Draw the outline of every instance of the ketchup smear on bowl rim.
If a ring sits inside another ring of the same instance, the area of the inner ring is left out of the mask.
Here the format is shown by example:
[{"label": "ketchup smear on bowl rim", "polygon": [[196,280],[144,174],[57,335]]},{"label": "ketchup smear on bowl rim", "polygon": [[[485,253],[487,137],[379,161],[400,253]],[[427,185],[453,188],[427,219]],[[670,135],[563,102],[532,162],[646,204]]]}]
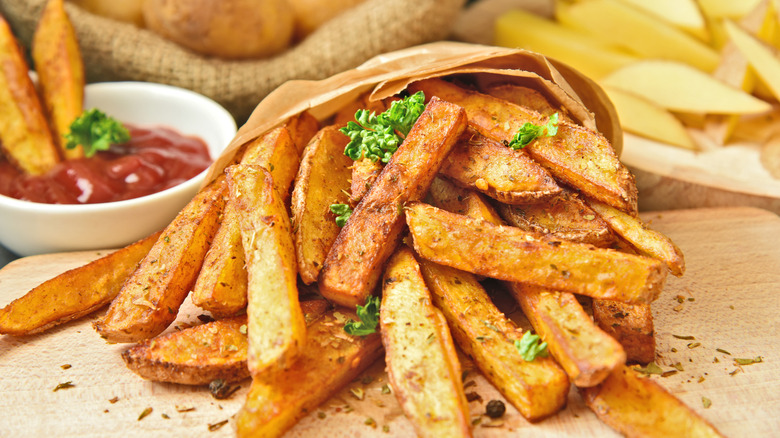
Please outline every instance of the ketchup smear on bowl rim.
[{"label": "ketchup smear on bowl rim", "polygon": [[109,151],[100,151],[92,157],[61,161],[48,174],[35,176],[25,174],[0,157],[0,194],[18,199],[48,204],[73,204],[104,203],[136,198],[165,190],[181,183],[199,174],[211,164],[212,160],[205,142],[194,136],[187,136],[167,127],[142,127],[125,124],[131,135],[131,141],[118,145],[112,145]]}]

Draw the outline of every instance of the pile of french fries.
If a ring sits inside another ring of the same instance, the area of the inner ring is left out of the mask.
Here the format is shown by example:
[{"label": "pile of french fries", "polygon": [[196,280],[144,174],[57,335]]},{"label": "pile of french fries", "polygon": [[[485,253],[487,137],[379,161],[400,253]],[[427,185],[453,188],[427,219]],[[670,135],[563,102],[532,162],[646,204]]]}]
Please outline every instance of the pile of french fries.
[{"label": "pile of french fries", "polygon": [[[231,162],[161,232],[41,284],[0,311],[0,334],[22,335],[41,331],[111,303],[106,314],[93,324],[98,333],[110,342],[135,343],[121,354],[129,369],[146,379],[192,385],[252,378],[251,388],[236,421],[238,436],[279,436],[383,356],[392,390],[405,414],[421,437],[471,436],[472,428],[457,349],[472,357],[483,374],[524,417],[533,423],[554,415],[564,407],[572,383],[598,418],[626,436],[721,436],[715,428],[655,382],[639,375],[626,363],[648,363],[655,358],[651,304],[661,292],[667,273],[684,274],[684,256],[671,240],[648,227],[637,215],[634,181],[602,134],[579,125],[535,90],[511,83],[481,87],[460,77],[423,79],[410,83],[407,93],[424,92],[428,105],[387,165],[364,157],[354,162],[343,154],[349,139],[338,130],[362,107],[381,113],[400,96],[372,101],[365,94],[322,122],[303,111],[241,147]],[[550,353],[526,360],[518,349],[526,333],[497,308],[481,282],[487,278],[498,279],[513,296]],[[186,297],[217,319],[191,328],[164,334]],[[373,296],[381,296],[377,330],[360,335],[348,335],[344,325],[359,318],[357,311]],[[520,150],[505,146],[524,124],[542,126],[557,112],[560,117],[556,134],[537,138]],[[343,227],[337,226],[331,204],[348,204],[354,209]],[[584,310],[580,300],[592,300],[593,316]]]}]

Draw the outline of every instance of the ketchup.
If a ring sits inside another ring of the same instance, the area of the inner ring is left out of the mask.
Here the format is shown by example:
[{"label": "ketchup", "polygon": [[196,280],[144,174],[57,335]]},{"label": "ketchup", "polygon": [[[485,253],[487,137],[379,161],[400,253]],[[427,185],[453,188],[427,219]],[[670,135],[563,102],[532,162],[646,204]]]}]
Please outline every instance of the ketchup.
[{"label": "ketchup", "polygon": [[140,127],[125,125],[130,132],[131,140],[125,144],[114,145],[107,151],[100,151],[92,157],[66,160],[59,163],[45,175],[34,176],[25,174],[10,164],[7,160],[0,158],[0,194],[27,201],[55,204],[79,204],[112,202],[140,197],[167,189],[194,177],[208,167],[212,161],[204,141],[196,137],[183,135],[170,128],[162,127]]}]

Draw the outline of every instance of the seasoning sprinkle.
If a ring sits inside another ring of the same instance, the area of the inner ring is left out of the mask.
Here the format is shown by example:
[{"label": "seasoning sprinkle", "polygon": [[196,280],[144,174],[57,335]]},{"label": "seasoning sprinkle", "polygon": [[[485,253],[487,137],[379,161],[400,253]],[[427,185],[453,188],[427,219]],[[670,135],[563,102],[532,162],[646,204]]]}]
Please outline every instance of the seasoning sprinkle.
[{"label": "seasoning sprinkle", "polygon": [[71,368],[73,366],[70,364],[64,364],[60,366],[61,369],[66,370]]},{"label": "seasoning sprinkle", "polygon": [[68,382],[60,383],[53,389],[53,392],[55,392],[61,389],[66,389],[71,388],[75,386],[72,382],[73,381],[66,381]]},{"label": "seasoning sprinkle", "polygon": [[217,431],[219,429],[223,426],[228,423],[229,420],[224,420],[217,423],[211,424],[208,425],[208,430],[211,432]]},{"label": "seasoning sprinkle", "polygon": [[763,362],[763,358],[760,356],[758,356],[754,358],[735,358],[734,360],[736,364],[741,365],[749,365]]},{"label": "seasoning sprinkle", "polygon": [[705,397],[702,397],[702,404],[705,409],[710,408],[711,404],[712,404],[711,400]]},{"label": "seasoning sprinkle", "polygon": [[731,355],[731,353],[725,350],[720,348],[716,348],[716,351],[727,355]]},{"label": "seasoning sprinkle", "polygon": [[147,407],[141,412],[137,419],[137,421],[140,421],[146,417],[153,412],[153,408],[151,407]]},{"label": "seasoning sprinkle", "polygon": [[381,389],[381,393],[384,394],[390,394],[391,392],[391,390],[388,384],[384,384]]},{"label": "seasoning sprinkle", "polygon": [[685,340],[695,340],[695,337],[690,335],[680,335],[672,334],[672,336],[678,339]]}]

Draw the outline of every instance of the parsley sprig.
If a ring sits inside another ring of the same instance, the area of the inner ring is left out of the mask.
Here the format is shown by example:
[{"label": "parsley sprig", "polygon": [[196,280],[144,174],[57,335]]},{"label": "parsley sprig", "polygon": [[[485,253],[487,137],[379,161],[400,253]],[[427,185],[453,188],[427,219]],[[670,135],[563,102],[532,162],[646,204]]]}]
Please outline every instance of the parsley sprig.
[{"label": "parsley sprig", "polygon": [[91,157],[101,150],[109,150],[112,144],[119,144],[124,143],[130,140],[130,134],[126,127],[120,122],[115,119],[108,116],[100,110],[94,108],[84,111],[70,126],[70,132],[65,134],[66,146],[67,149],[73,149],[80,145],[82,146],[86,157]]},{"label": "parsley sprig", "polygon": [[340,227],[344,226],[351,215],[353,211],[351,207],[347,204],[342,204],[336,203],[329,206],[331,212],[337,215],[335,220],[336,224]]},{"label": "parsley sprig", "polygon": [[379,317],[380,297],[370,296],[367,298],[364,306],[358,305],[356,307],[356,312],[360,321],[355,321],[351,319],[345,324],[344,329],[346,333],[355,336],[365,336],[375,332],[379,322]]},{"label": "parsley sprig", "polygon": [[349,137],[350,141],[345,148],[344,154],[355,160],[365,157],[375,161],[380,160],[384,163],[388,163],[392,155],[398,148],[416,121],[425,109],[425,94],[421,91],[403,99],[394,101],[389,109],[378,115],[365,109],[358,110],[355,115],[355,121],[348,122],[346,127],[341,128],[340,131]]},{"label": "parsley sprig", "polygon": [[538,357],[548,357],[547,342],[540,342],[540,337],[528,331],[526,331],[520,340],[515,340],[514,344],[521,356],[525,361],[530,362],[534,360]]},{"label": "parsley sprig", "polygon": [[549,117],[547,123],[543,125],[537,125],[527,122],[521,127],[512,139],[507,146],[513,149],[522,149],[534,140],[539,137],[545,136],[550,137],[556,135],[558,130],[559,114],[556,112]]}]

